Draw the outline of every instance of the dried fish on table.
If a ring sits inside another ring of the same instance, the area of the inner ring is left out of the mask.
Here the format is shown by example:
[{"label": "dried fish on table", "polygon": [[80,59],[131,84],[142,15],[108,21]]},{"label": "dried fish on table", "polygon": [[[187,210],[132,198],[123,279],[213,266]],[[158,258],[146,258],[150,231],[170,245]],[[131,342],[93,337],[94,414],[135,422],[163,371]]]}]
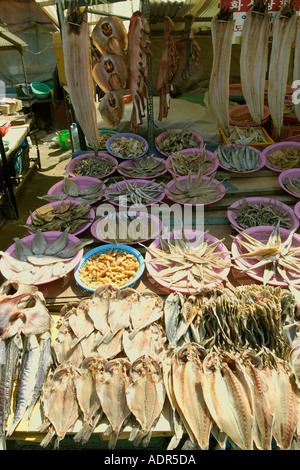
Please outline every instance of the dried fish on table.
[{"label": "dried fish on table", "polygon": [[298,196],[300,196],[300,175],[297,175],[299,176],[295,178],[289,177],[285,177],[283,181],[283,182],[287,189],[292,192]]},{"label": "dried fish on table", "polygon": [[164,16],[164,43],[156,79],[156,91],[159,95],[159,113],[158,118],[161,122],[162,119],[167,117],[170,106],[170,94],[172,87],[171,83],[173,79],[176,69],[177,49],[173,38],[171,34],[174,27],[174,23],[169,16]]},{"label": "dried fish on table", "polygon": [[96,153],[99,147],[98,140],[98,134],[92,75],[89,26],[87,19],[87,7],[82,12],[77,2],[70,1],[66,17],[64,19],[62,27],[62,37],[66,77],[68,90],[77,120],[87,140]]},{"label": "dried fish on table", "polygon": [[240,145],[248,145],[260,143],[267,143],[268,141],[262,129],[254,127],[243,127],[243,128],[235,126],[235,127],[230,128],[228,138],[228,143],[234,143]]},{"label": "dried fish on table", "polygon": [[174,186],[170,188],[170,183],[166,186],[165,191],[167,197],[169,197],[177,202],[184,204],[203,204],[212,202],[219,198],[223,197],[225,193],[225,189],[222,183],[215,180],[216,172],[207,177],[203,176],[202,170],[196,175],[189,174],[184,181],[178,179],[174,174],[173,177]]},{"label": "dried fish on table", "polygon": [[223,145],[218,147],[217,155],[219,159],[221,165],[229,170],[240,172],[251,171],[260,168],[259,156],[258,152],[254,149],[247,146],[249,145],[243,145],[242,147],[233,145],[227,146]]},{"label": "dried fish on table", "polygon": [[247,121],[253,121],[260,125],[264,116],[264,103],[265,83],[268,64],[269,19],[268,8],[268,3],[263,0],[256,0],[252,6],[247,12],[243,26],[240,62],[240,69],[242,90],[250,113],[250,119]]},{"label": "dried fish on table", "polygon": [[148,58],[151,54],[150,26],[146,16],[138,10],[132,16],[130,22],[128,34],[128,52],[129,60],[128,64],[129,86],[133,104],[130,125],[131,132],[136,132],[144,117],[145,117],[146,107],[146,101],[148,97]]},{"label": "dried fish on table", "polygon": [[219,126],[228,137],[229,133],[229,79],[231,58],[232,40],[235,22],[233,19],[233,12],[225,8],[221,8],[218,14],[214,16],[211,22],[211,27],[213,47],[213,62],[209,86],[209,93],[210,107],[218,122]]},{"label": "dried fish on table", "polygon": [[[105,194],[108,199],[122,204],[122,199],[126,201],[127,204],[146,204],[150,202],[160,202],[157,198],[161,196],[163,190],[162,185],[157,183],[150,180],[149,182],[140,184],[138,180],[125,180],[124,178],[123,182],[125,183],[121,186],[120,182],[116,182],[108,187]],[[116,190],[112,190],[113,187]]]},{"label": "dried fish on table", "polygon": [[148,156],[141,156],[143,157],[132,159],[132,166],[123,166],[122,164],[121,171],[122,169],[122,174],[126,174],[127,176],[134,177],[147,177],[154,176],[166,169],[165,161],[161,159],[157,160],[153,155]]},{"label": "dried fish on table", "polygon": [[110,145],[110,149],[114,155],[118,157],[125,158],[129,158],[136,157],[140,155],[146,151],[146,146],[143,140],[132,137],[128,137],[122,136],[121,137],[117,137],[113,139],[113,141]]},{"label": "dried fish on table", "polygon": [[151,357],[159,362],[163,362],[166,354],[167,344],[164,329],[160,324],[154,321],[153,323],[138,330],[133,337],[129,330],[125,330],[122,340],[124,351],[129,360],[133,362],[144,354]]},{"label": "dried fish on table", "polygon": [[291,221],[289,213],[284,207],[276,207],[272,206],[272,200],[269,205],[263,202],[259,203],[251,203],[244,199],[240,206],[235,209],[236,213],[235,216],[235,220],[239,226],[245,229],[255,226],[262,226],[266,225],[275,226],[279,223],[279,226],[285,228],[289,230],[291,229]]},{"label": "dried fish on table", "polygon": [[268,162],[275,168],[282,171],[294,168],[299,168],[300,164],[300,147],[284,147],[284,146],[279,149],[274,151],[275,152],[268,153],[267,158]]},{"label": "dried fish on table", "polygon": [[172,153],[170,159],[170,169],[177,175],[181,176],[185,176],[189,174],[197,174],[201,171],[204,175],[209,167],[213,165],[218,155],[214,154],[211,158],[206,156],[205,146],[201,152],[193,150],[188,154],[181,153],[180,151]]},{"label": "dried fish on table", "polygon": [[275,18],[273,28],[273,36],[268,75],[268,104],[274,126],[278,136],[280,138],[283,121],[284,105],[289,68],[290,53],[292,44],[295,39],[297,16],[294,2],[284,2]]},{"label": "dried fish on table", "polygon": [[200,143],[192,131],[188,130],[183,130],[177,129],[179,130],[169,130],[165,132],[162,139],[156,139],[156,144],[160,150],[168,154],[172,154],[175,152],[185,149],[199,148]]},{"label": "dried fish on table", "polygon": [[70,197],[74,200],[88,204],[97,201],[101,200],[104,195],[105,190],[103,186],[103,182],[95,183],[85,188],[80,188],[79,184],[67,175],[64,175],[62,187],[62,192],[57,194],[46,194],[42,196],[38,196],[38,198],[46,200],[50,202],[61,200],[69,199]]}]

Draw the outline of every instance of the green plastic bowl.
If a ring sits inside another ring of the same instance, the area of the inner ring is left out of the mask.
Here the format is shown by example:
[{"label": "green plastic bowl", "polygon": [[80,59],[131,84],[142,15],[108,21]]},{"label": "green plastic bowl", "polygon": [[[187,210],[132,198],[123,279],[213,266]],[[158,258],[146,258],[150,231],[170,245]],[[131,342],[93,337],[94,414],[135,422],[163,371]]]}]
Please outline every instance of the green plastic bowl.
[{"label": "green plastic bowl", "polygon": [[49,86],[43,83],[37,82],[32,82],[31,85],[31,89],[34,95],[39,99],[45,99],[49,97],[51,93]]}]

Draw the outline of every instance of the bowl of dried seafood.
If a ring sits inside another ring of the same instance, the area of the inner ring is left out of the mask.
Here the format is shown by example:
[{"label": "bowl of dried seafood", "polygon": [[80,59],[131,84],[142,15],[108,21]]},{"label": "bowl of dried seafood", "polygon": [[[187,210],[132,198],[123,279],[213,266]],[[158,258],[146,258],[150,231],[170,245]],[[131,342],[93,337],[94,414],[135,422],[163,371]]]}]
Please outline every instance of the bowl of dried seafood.
[{"label": "bowl of dried seafood", "polygon": [[88,205],[75,201],[65,200],[63,201],[56,201],[42,206],[37,209],[27,218],[25,226],[30,233],[36,233],[40,228],[43,232],[50,231],[61,231],[69,229],[70,234],[77,235],[83,232],[90,227],[95,218],[95,211]]},{"label": "bowl of dried seafood", "polygon": [[84,254],[74,271],[74,276],[77,283],[84,289],[92,292],[102,286],[109,284],[123,289],[134,284],[139,280],[143,273],[145,268],[145,264],[144,259],[140,252],[134,248],[123,244],[106,244],[95,248]]},{"label": "bowl of dried seafood", "polygon": [[77,201],[88,204],[92,204],[102,199],[106,187],[104,183],[97,178],[85,176],[79,177],[70,177],[69,175],[65,175],[63,180],[53,185],[48,191],[47,195],[39,197],[40,199],[44,199],[49,202],[67,199],[73,201]]},{"label": "bowl of dried seafood", "polygon": [[282,172],[279,176],[278,181],[280,185],[285,191],[294,196],[300,198],[300,168],[296,168],[288,170]]},{"label": "bowl of dried seafood", "polygon": [[278,142],[266,148],[262,152],[266,158],[265,166],[273,171],[280,172],[295,168],[300,168],[300,142]]},{"label": "bowl of dried seafood", "polygon": [[119,159],[131,159],[138,158],[146,154],[149,148],[149,145],[146,139],[143,138],[143,137],[133,133],[118,133],[118,134],[109,138],[106,143],[106,147],[108,152]]},{"label": "bowl of dried seafood", "polygon": [[51,231],[49,232],[43,232],[39,231],[35,234],[27,236],[21,239],[15,238],[15,242],[3,253],[1,251],[0,269],[3,275],[7,279],[12,279],[26,284],[39,285],[54,281],[71,272],[77,265],[84,253],[83,248],[86,244],[93,242],[92,239],[82,243],[77,237],[69,233],[66,229],[64,232]]},{"label": "bowl of dried seafood", "polygon": [[246,173],[255,172],[261,169],[265,164],[266,157],[257,149],[247,145],[240,145],[231,144],[227,145],[220,145],[215,153],[219,160],[219,166],[224,169],[231,172],[238,173]]},{"label": "bowl of dried seafood", "polygon": [[290,230],[299,228],[299,222],[292,208],[278,200],[270,198],[256,197],[250,197],[241,199],[233,203],[227,210],[227,217],[232,225],[241,231],[248,228],[258,226],[276,226],[279,221],[280,227]]},{"label": "bowl of dried seafood", "polygon": [[208,233],[197,230],[176,230],[163,235],[152,242],[149,247],[145,247],[147,251],[145,257],[146,267],[149,273],[158,284],[171,290],[183,293],[193,293],[199,291],[203,288],[213,287],[221,283],[228,276],[231,265],[230,255],[223,242]]},{"label": "bowl of dried seafood", "polygon": [[215,172],[219,165],[219,161],[217,155],[207,150],[203,147],[202,149],[187,149],[176,152],[169,156],[166,162],[167,167],[169,172],[173,175],[180,176],[186,176],[190,174],[197,175],[201,170],[204,177]]},{"label": "bowl of dried seafood", "polygon": [[133,179],[125,180],[125,179],[108,186],[105,192],[105,196],[109,202],[117,206],[140,205],[149,206],[162,201],[165,196],[165,192],[164,187],[160,184],[147,179]]},{"label": "bowl of dried seafood", "polygon": [[[229,111],[229,121],[230,125],[243,127],[244,126],[259,126],[259,124],[254,122],[250,113],[248,107],[245,103],[245,105],[241,105],[233,108]],[[270,117],[270,112],[268,106],[264,105],[264,113],[262,121],[261,125],[262,124],[266,124]]]},{"label": "bowl of dried seafood", "polygon": [[152,214],[141,212],[137,214],[136,212],[130,213],[131,212],[121,213],[110,213],[103,218],[98,219],[91,225],[91,232],[94,238],[105,243],[121,243],[126,245],[129,244],[143,243],[148,240],[157,238],[162,232],[163,225],[159,218]]},{"label": "bowl of dried seafood", "polygon": [[222,199],[225,195],[226,190],[224,185],[215,178],[215,173],[208,176],[203,176],[201,172],[197,175],[191,175],[179,177],[173,175],[173,180],[166,184],[165,189],[165,195],[174,202],[187,205],[205,205],[212,204]]},{"label": "bowl of dried seafood", "polygon": [[[107,130],[98,130],[99,138],[99,150],[106,150],[106,143],[109,138],[118,133],[117,131]],[[84,139],[86,140],[87,147],[91,149],[93,147],[91,146],[90,146],[87,140],[88,139]]]},{"label": "bowl of dried seafood", "polygon": [[173,130],[168,130],[160,134],[155,140],[155,146],[158,151],[163,155],[168,156],[175,152],[186,149],[192,149],[197,148],[202,150],[204,143],[203,138],[197,133],[189,130],[179,129]]},{"label": "bowl of dried seafood", "polygon": [[241,231],[234,238],[231,249],[232,257],[240,271],[245,272],[248,276],[265,284],[280,286],[295,285],[300,285],[300,236],[295,233],[295,228],[292,231],[282,228],[277,223],[277,227],[266,226],[254,227]]},{"label": "bowl of dried seafood", "polygon": [[152,156],[144,155],[144,156],[131,160],[127,160],[120,163],[118,167],[118,172],[122,175],[127,177],[148,179],[159,176],[164,175],[167,171],[166,162],[161,158]]},{"label": "bowl of dried seafood", "polygon": [[71,176],[87,176],[91,177],[100,178],[107,177],[116,171],[118,165],[118,161],[112,156],[106,153],[98,152],[97,156],[93,153],[85,153],[78,156],[74,158],[70,161],[66,167],[66,172]]}]

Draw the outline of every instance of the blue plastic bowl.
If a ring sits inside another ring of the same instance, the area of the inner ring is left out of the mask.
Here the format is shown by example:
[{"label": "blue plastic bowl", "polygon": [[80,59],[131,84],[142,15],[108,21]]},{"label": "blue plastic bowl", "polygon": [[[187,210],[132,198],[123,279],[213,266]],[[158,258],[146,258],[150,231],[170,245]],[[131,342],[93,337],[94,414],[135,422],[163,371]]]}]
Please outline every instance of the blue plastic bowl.
[{"label": "blue plastic bowl", "polygon": [[119,244],[106,244],[95,248],[91,250],[84,254],[77,266],[75,267],[74,274],[75,279],[78,285],[86,290],[93,292],[97,289],[92,288],[85,284],[81,281],[80,276],[79,269],[83,268],[89,258],[96,254],[100,254],[108,252],[111,248],[115,249],[119,251],[124,251],[135,256],[139,263],[139,267],[132,281],[125,285],[119,288],[122,289],[127,288],[135,283],[139,280],[143,273],[145,269],[145,262],[143,257],[139,251],[132,247],[127,245]]}]

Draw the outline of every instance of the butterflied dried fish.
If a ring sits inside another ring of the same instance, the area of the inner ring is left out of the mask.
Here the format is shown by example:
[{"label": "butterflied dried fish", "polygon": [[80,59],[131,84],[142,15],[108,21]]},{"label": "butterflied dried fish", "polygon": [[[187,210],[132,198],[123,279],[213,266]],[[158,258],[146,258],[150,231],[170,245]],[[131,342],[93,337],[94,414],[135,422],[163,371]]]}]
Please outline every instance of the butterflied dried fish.
[{"label": "butterflied dried fish", "polygon": [[105,366],[103,372],[103,378],[97,389],[102,408],[110,424],[105,433],[110,435],[108,447],[110,448],[115,448],[119,434],[131,413],[126,401],[126,392],[129,382],[129,373],[131,364],[127,359],[121,358],[120,358],[109,361]]},{"label": "butterflied dried fish", "polygon": [[133,363],[130,370],[130,382],[126,390],[127,405],[136,419],[139,425],[132,433],[129,439],[137,445],[142,442],[144,446],[147,445],[151,437],[151,433],[162,412],[165,400],[166,393],[163,381],[162,369],[158,362],[150,357],[142,356]]},{"label": "butterflied dried fish", "polygon": [[101,54],[115,54],[121,56],[125,54],[127,47],[127,34],[122,20],[115,16],[102,16],[94,28],[92,32],[92,38],[95,45]]},{"label": "butterflied dried fish", "polygon": [[103,54],[93,68],[92,74],[94,79],[99,86],[104,92],[122,90],[126,85],[126,70],[125,65],[122,58],[115,54]]},{"label": "butterflied dried fish", "polygon": [[190,438],[194,444],[197,443],[202,450],[207,450],[209,446],[209,442],[213,421],[204,398],[203,387],[203,361],[207,354],[206,350],[195,343],[188,343],[174,353],[172,360],[172,366],[171,379],[172,387],[175,398],[175,405],[183,421]]},{"label": "butterflied dried fish", "polygon": [[132,327],[132,331],[130,333],[130,340],[134,337],[137,332],[153,323],[158,320],[163,316],[163,300],[157,294],[150,292],[143,292],[139,297],[138,303],[135,303],[135,308],[131,310],[130,315],[130,319]]},{"label": "butterflied dried fish", "polygon": [[124,98],[122,92],[118,90],[119,91],[107,91],[104,96],[101,100],[99,104],[99,111],[102,118],[109,127],[117,127],[120,123],[123,117],[124,113],[125,105]]},{"label": "butterflied dried fish", "polygon": [[210,107],[218,122],[219,126],[228,137],[229,133],[229,79],[231,58],[232,40],[235,22],[233,19],[233,14],[229,9],[221,8],[219,13],[212,19],[211,26],[213,49],[213,62],[209,87],[209,91]]},{"label": "butterflied dried fish", "polygon": [[132,337],[131,336],[129,331],[125,330],[122,338],[124,351],[129,360],[133,362],[143,355],[150,356],[157,361],[162,363],[165,359],[167,346],[166,338],[164,330],[161,325],[156,322],[154,322],[140,330]]}]

